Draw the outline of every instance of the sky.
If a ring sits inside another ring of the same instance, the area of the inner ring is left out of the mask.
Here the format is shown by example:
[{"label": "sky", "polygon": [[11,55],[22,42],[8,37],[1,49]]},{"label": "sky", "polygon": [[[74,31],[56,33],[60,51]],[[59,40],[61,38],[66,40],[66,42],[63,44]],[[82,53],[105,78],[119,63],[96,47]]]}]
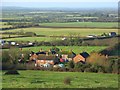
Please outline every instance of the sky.
[{"label": "sky", "polygon": [[118,6],[118,1],[120,0],[2,0],[2,6],[12,6],[21,7],[36,8],[53,8],[57,7],[62,8],[117,8]]}]

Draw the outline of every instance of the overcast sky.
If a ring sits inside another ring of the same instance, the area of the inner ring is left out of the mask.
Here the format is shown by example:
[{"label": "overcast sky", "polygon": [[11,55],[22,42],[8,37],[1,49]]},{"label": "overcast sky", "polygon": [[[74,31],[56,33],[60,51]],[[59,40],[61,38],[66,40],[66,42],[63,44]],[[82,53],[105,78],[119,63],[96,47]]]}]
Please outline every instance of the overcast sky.
[{"label": "overcast sky", "polygon": [[55,7],[70,8],[102,8],[106,7],[110,8],[109,7],[113,8],[117,8],[118,6],[118,1],[120,0],[2,0],[2,6],[10,6],[25,7],[40,8],[45,8],[52,7],[50,8]]}]

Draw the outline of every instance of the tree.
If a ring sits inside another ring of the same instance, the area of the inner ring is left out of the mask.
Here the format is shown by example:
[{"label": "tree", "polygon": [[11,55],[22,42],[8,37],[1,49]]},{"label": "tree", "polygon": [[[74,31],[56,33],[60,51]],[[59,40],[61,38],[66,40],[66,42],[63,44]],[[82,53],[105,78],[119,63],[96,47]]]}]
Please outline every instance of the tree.
[{"label": "tree", "polygon": [[68,68],[74,68],[75,66],[74,61],[70,60],[72,61],[68,62]]}]

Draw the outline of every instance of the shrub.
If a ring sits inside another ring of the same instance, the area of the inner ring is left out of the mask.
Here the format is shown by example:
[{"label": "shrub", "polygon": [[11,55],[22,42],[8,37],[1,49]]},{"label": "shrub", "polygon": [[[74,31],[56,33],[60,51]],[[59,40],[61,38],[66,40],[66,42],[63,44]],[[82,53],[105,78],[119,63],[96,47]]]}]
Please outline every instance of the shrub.
[{"label": "shrub", "polygon": [[69,68],[74,68],[75,64],[74,65],[74,61],[70,61],[70,63],[69,61],[67,65],[68,67]]},{"label": "shrub", "polygon": [[119,70],[118,60],[116,60],[112,66],[112,73],[119,73],[119,71],[118,68]]},{"label": "shrub", "polygon": [[11,63],[10,62],[9,60],[10,58],[8,51],[2,51],[2,63],[7,62]]},{"label": "shrub", "polygon": [[83,65],[81,62],[79,62],[75,64],[75,69],[81,68]]},{"label": "shrub", "polygon": [[35,68],[35,63],[29,63],[31,64],[27,63],[26,65],[26,69],[29,70],[34,70]]},{"label": "shrub", "polygon": [[98,73],[105,73],[106,71],[105,72],[105,67],[99,66],[98,71]]},{"label": "shrub", "polygon": [[[21,53],[19,53],[24,55],[24,58],[22,58],[22,63],[26,63],[26,61],[30,59],[29,58],[30,51],[21,51]],[[20,56],[20,58],[21,58],[21,57]]]},{"label": "shrub", "polygon": [[9,54],[9,60],[10,60],[12,64],[17,64],[18,63],[18,59],[20,54],[20,52],[18,48],[11,48],[11,50],[10,48],[8,52]]},{"label": "shrub", "polygon": [[75,72],[75,69],[71,68],[69,68],[69,72]]},{"label": "shrub", "polygon": [[83,71],[86,72],[91,72],[90,68],[87,68]]},{"label": "shrub", "polygon": [[36,33],[32,32],[26,32],[25,35],[30,36],[36,36]]},{"label": "shrub", "polygon": [[5,71],[5,75],[20,75],[18,71],[14,70],[10,70],[6,72]]},{"label": "shrub", "polygon": [[2,70],[8,70],[12,69],[13,66],[14,65],[7,62],[6,63],[2,63]]},{"label": "shrub", "polygon": [[17,70],[26,70],[27,69],[25,64],[17,64],[16,67]]},{"label": "shrub", "polygon": [[90,71],[93,72],[97,73],[98,71],[98,67],[100,67],[96,65],[92,65],[90,68]]},{"label": "shrub", "polygon": [[108,67],[109,65],[108,58],[107,60],[106,56],[96,53],[92,53],[90,56],[90,57],[87,58],[86,62],[92,64],[98,65],[101,66]]},{"label": "shrub", "polygon": [[64,84],[69,85],[71,84],[71,78],[69,77],[65,77],[64,80]]}]

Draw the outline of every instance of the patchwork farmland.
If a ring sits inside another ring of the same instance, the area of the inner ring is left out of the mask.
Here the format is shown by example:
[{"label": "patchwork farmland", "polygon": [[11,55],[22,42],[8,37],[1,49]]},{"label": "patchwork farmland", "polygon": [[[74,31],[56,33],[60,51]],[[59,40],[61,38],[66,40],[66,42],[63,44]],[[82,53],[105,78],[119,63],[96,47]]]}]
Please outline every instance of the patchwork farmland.
[{"label": "patchwork farmland", "polygon": [[117,21],[118,16],[116,10],[109,9],[103,10],[95,9],[97,10],[75,10],[71,9],[70,11],[65,9],[61,10],[51,10],[31,9],[25,8],[21,9],[22,8],[15,8],[3,8],[3,18],[0,18],[0,24],[1,28],[0,33],[0,43],[2,51],[0,55],[0,59],[2,60],[2,68],[3,72],[0,72],[2,76],[2,87],[5,88],[98,88],[96,87],[105,88],[118,88],[118,77],[120,72],[118,64],[119,60],[118,54],[120,46],[118,42],[119,37],[118,28],[118,19]]}]

